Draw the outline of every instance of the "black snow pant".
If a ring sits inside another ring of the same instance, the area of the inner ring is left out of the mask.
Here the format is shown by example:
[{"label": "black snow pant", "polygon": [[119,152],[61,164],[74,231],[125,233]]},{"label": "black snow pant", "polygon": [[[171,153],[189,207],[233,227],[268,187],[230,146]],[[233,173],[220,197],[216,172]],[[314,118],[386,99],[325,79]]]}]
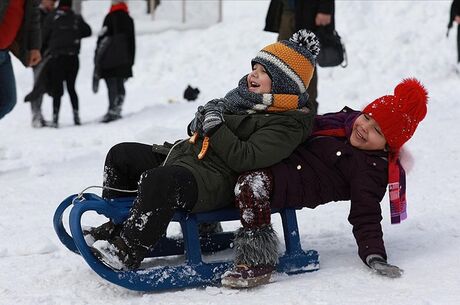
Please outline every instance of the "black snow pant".
[{"label": "black snow pant", "polygon": [[[190,211],[196,203],[198,192],[196,181],[193,175],[188,169],[178,166],[161,166],[166,156],[152,151],[152,145],[136,143],[120,143],[111,148],[106,158],[104,173],[104,185],[125,190],[137,189],[137,194],[127,220],[123,223],[120,234],[126,244],[144,258],[149,248],[153,247],[156,243],[166,232],[168,226],[176,210]],[[132,193],[122,192],[104,189],[103,198],[111,198],[132,196]]]},{"label": "black snow pant", "polygon": [[66,83],[66,87],[70,97],[73,111],[76,112],[79,110],[79,102],[75,87],[76,80],[79,68],[79,63],[78,54],[73,55],[59,55],[56,57],[51,59],[50,66],[51,78],[53,102],[53,117],[58,117],[61,103],[61,98],[64,92],[64,82]]}]

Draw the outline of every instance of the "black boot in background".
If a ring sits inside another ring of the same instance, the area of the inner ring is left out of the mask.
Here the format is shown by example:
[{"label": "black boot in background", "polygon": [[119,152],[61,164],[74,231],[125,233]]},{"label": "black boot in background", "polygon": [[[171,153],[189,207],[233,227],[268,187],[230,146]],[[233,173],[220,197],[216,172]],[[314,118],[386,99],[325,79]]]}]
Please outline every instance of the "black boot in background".
[{"label": "black boot in background", "polygon": [[79,115],[79,111],[77,110],[73,110],[73,112],[74,124],[78,126],[82,124],[81,123]]},{"label": "black boot in background", "polygon": [[59,128],[58,119],[59,121],[59,115],[56,113],[54,113],[53,116],[53,120],[51,124],[50,123],[50,127],[57,128]]}]

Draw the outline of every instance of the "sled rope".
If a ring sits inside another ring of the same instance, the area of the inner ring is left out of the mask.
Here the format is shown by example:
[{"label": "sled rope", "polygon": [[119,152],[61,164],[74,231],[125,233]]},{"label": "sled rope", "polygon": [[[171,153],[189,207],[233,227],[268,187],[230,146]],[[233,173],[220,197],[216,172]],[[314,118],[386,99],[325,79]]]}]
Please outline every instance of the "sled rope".
[{"label": "sled rope", "polygon": [[126,190],[110,187],[106,186],[102,186],[94,185],[93,186],[89,186],[83,189],[77,196],[73,198],[72,203],[73,204],[74,204],[76,200],[83,201],[86,199],[83,196],[84,192],[88,190],[88,189],[95,188],[105,189],[117,191],[122,192],[135,193],[139,190]]}]

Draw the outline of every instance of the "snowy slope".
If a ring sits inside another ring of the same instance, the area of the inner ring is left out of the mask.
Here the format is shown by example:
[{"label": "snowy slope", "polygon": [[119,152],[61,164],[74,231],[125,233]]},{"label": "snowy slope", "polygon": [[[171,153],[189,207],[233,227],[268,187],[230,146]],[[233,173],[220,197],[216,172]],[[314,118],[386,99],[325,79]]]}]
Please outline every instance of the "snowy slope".
[{"label": "snowy slope", "polygon": [[[390,226],[387,197],[382,202],[385,240],[390,262],[403,268],[406,274],[400,279],[392,280],[375,276],[360,261],[347,217],[349,202],[332,203],[314,210],[303,210],[298,215],[303,248],[314,248],[321,253],[321,268],[318,272],[293,276],[277,275],[271,285],[247,291],[236,291],[220,288],[191,289],[157,294],[143,294],[126,290],[106,282],[91,270],[81,258],[71,253],[61,245],[52,228],[52,214],[61,200],[89,185],[100,184],[105,153],[113,145],[124,140],[154,143],[185,137],[185,129],[198,104],[223,95],[235,86],[242,75],[249,71],[251,59],[259,49],[276,39],[276,34],[262,32],[268,1],[224,1],[224,22],[207,27],[186,28],[152,21],[144,13],[144,1],[130,1],[131,12],[136,21],[137,55],[133,79],[129,79],[123,120],[105,125],[97,123],[107,108],[107,96],[104,83],[96,96],[91,91],[92,58],[97,35],[83,41],[80,59],[81,67],[77,82],[83,126],[74,128],[67,94],[63,99],[60,129],[31,129],[30,124],[30,106],[21,101],[32,85],[32,72],[14,61],[19,101],[14,111],[0,121],[0,269],[0,304],[47,304],[124,304],[275,304],[377,304],[460,305],[460,269],[459,265],[460,241],[458,192],[460,143],[458,128],[454,125],[459,115],[460,77],[455,72],[455,29],[447,40],[444,35],[451,1],[336,1],[337,28],[346,44],[349,60],[348,68],[319,69],[320,112],[335,111],[346,105],[358,109],[375,98],[388,93],[404,77],[414,76],[422,80],[430,92],[429,113],[407,146],[417,161],[408,176],[409,219],[400,225]],[[96,34],[109,7],[109,1],[84,1],[83,14]],[[182,93],[188,83],[201,89],[199,103],[188,103],[182,100]],[[46,96],[43,109],[46,116],[50,119],[52,101]],[[101,219],[91,214],[87,222],[96,222]],[[226,223],[225,228],[235,228],[238,223]],[[170,230],[174,235],[178,230],[173,226]],[[279,220],[275,219],[276,227],[280,230]]]}]

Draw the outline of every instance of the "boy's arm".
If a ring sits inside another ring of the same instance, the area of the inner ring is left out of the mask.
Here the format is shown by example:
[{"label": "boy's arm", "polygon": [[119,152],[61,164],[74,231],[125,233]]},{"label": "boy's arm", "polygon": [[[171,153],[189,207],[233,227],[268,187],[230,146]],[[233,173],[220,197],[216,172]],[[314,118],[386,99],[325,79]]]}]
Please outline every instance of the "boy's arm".
[{"label": "boy's arm", "polygon": [[288,120],[285,116],[284,120],[274,120],[273,124],[264,126],[257,130],[246,140],[241,140],[224,124],[216,130],[210,138],[210,145],[215,153],[231,168],[236,172],[242,172],[250,170],[268,167],[288,157],[300,143],[304,141],[310,133],[313,119],[313,114],[305,114],[310,118],[305,120],[305,124],[295,119]]}]

